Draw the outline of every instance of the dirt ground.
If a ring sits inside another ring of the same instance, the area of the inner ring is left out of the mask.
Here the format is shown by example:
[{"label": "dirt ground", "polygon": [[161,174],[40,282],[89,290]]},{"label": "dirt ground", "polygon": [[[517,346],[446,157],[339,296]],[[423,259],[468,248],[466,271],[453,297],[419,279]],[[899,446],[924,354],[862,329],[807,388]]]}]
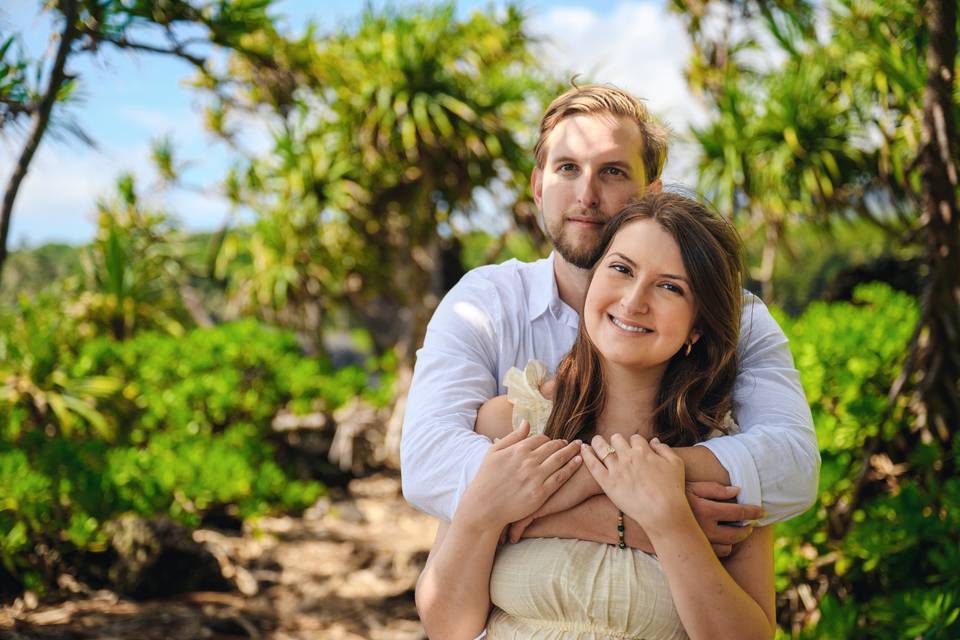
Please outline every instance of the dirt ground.
[{"label": "dirt ground", "polygon": [[224,574],[239,587],[234,593],[198,592],[163,600],[134,602],[107,591],[91,591],[65,577],[59,585],[73,596],[53,602],[38,602],[30,595],[0,609],[0,638],[13,640],[92,639],[181,640],[246,638],[280,640],[321,639],[415,640],[425,637],[416,615],[413,590],[435,532],[435,521],[411,508],[401,499],[399,478],[394,475],[379,475],[352,481],[345,491],[333,492],[299,518],[267,518],[235,537],[211,530],[198,530],[193,536],[216,554]]}]

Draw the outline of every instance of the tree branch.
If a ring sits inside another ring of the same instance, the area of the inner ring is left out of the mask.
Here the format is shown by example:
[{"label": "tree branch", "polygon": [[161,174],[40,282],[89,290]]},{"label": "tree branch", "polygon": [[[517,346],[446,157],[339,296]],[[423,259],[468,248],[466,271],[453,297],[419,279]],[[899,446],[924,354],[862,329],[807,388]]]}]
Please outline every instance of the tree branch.
[{"label": "tree branch", "polygon": [[128,49],[178,57],[190,63],[202,71],[206,69],[206,59],[186,51],[183,43],[173,40],[170,48],[163,47],[140,42],[134,42],[129,40],[124,36],[117,38],[108,37],[94,30],[87,30],[83,33],[95,41],[109,43],[119,48]]},{"label": "tree branch", "polygon": [[32,116],[30,133],[5,190],[0,211],[0,276],[7,256],[7,241],[14,202],[26,173],[49,123],[50,115],[62,84],[65,79],[65,66],[73,41],[77,35],[76,24],[78,9],[78,0],[61,0],[60,9],[64,15],[65,23],[47,87],[37,109]]}]

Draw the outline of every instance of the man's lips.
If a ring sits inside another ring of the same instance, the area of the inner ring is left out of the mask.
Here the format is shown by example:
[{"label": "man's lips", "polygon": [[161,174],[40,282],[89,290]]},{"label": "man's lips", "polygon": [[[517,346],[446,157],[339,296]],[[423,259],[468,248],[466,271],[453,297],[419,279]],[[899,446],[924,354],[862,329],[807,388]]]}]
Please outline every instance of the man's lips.
[{"label": "man's lips", "polygon": [[566,221],[580,224],[601,226],[605,224],[605,221],[600,219],[584,217],[568,217]]}]

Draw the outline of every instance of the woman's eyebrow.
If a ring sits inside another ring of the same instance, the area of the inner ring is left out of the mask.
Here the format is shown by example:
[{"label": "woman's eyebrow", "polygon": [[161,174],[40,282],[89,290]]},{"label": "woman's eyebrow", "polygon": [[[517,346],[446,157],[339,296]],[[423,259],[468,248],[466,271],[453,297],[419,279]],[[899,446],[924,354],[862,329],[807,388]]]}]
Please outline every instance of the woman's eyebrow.
[{"label": "woman's eyebrow", "polygon": [[[661,273],[657,276],[684,282],[689,285],[689,281],[685,276],[669,273]],[[607,256],[610,258],[616,256],[628,263],[632,266],[636,267],[636,263],[626,255],[619,252],[612,252]]]},{"label": "woman's eyebrow", "polygon": [[623,260],[627,262],[632,266],[636,266],[636,263],[632,259],[625,255],[619,252],[612,252],[608,255],[611,257],[615,256],[619,256]]}]

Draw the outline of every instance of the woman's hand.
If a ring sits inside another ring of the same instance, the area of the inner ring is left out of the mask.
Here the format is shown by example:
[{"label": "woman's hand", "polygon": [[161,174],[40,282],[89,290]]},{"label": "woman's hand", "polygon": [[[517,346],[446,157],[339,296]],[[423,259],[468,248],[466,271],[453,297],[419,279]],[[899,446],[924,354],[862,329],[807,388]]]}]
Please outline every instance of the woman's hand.
[{"label": "woman's hand", "polygon": [[510,523],[524,519],[542,506],[546,500],[570,478],[581,463],[580,441],[568,443],[562,440],[552,440],[541,434],[528,437],[529,425],[525,420],[519,428],[493,444],[487,453],[476,475],[462,498],[455,518],[465,519],[476,527],[500,531]]},{"label": "woman's hand", "polygon": [[609,443],[601,436],[594,436],[592,447],[583,446],[583,455],[586,466],[608,497],[627,515],[636,521],[651,538],[659,532],[664,532],[681,523],[694,521],[686,498],[683,461],[665,444],[654,438],[649,443],[641,435],[633,434],[629,442],[619,434],[613,434]]}]

